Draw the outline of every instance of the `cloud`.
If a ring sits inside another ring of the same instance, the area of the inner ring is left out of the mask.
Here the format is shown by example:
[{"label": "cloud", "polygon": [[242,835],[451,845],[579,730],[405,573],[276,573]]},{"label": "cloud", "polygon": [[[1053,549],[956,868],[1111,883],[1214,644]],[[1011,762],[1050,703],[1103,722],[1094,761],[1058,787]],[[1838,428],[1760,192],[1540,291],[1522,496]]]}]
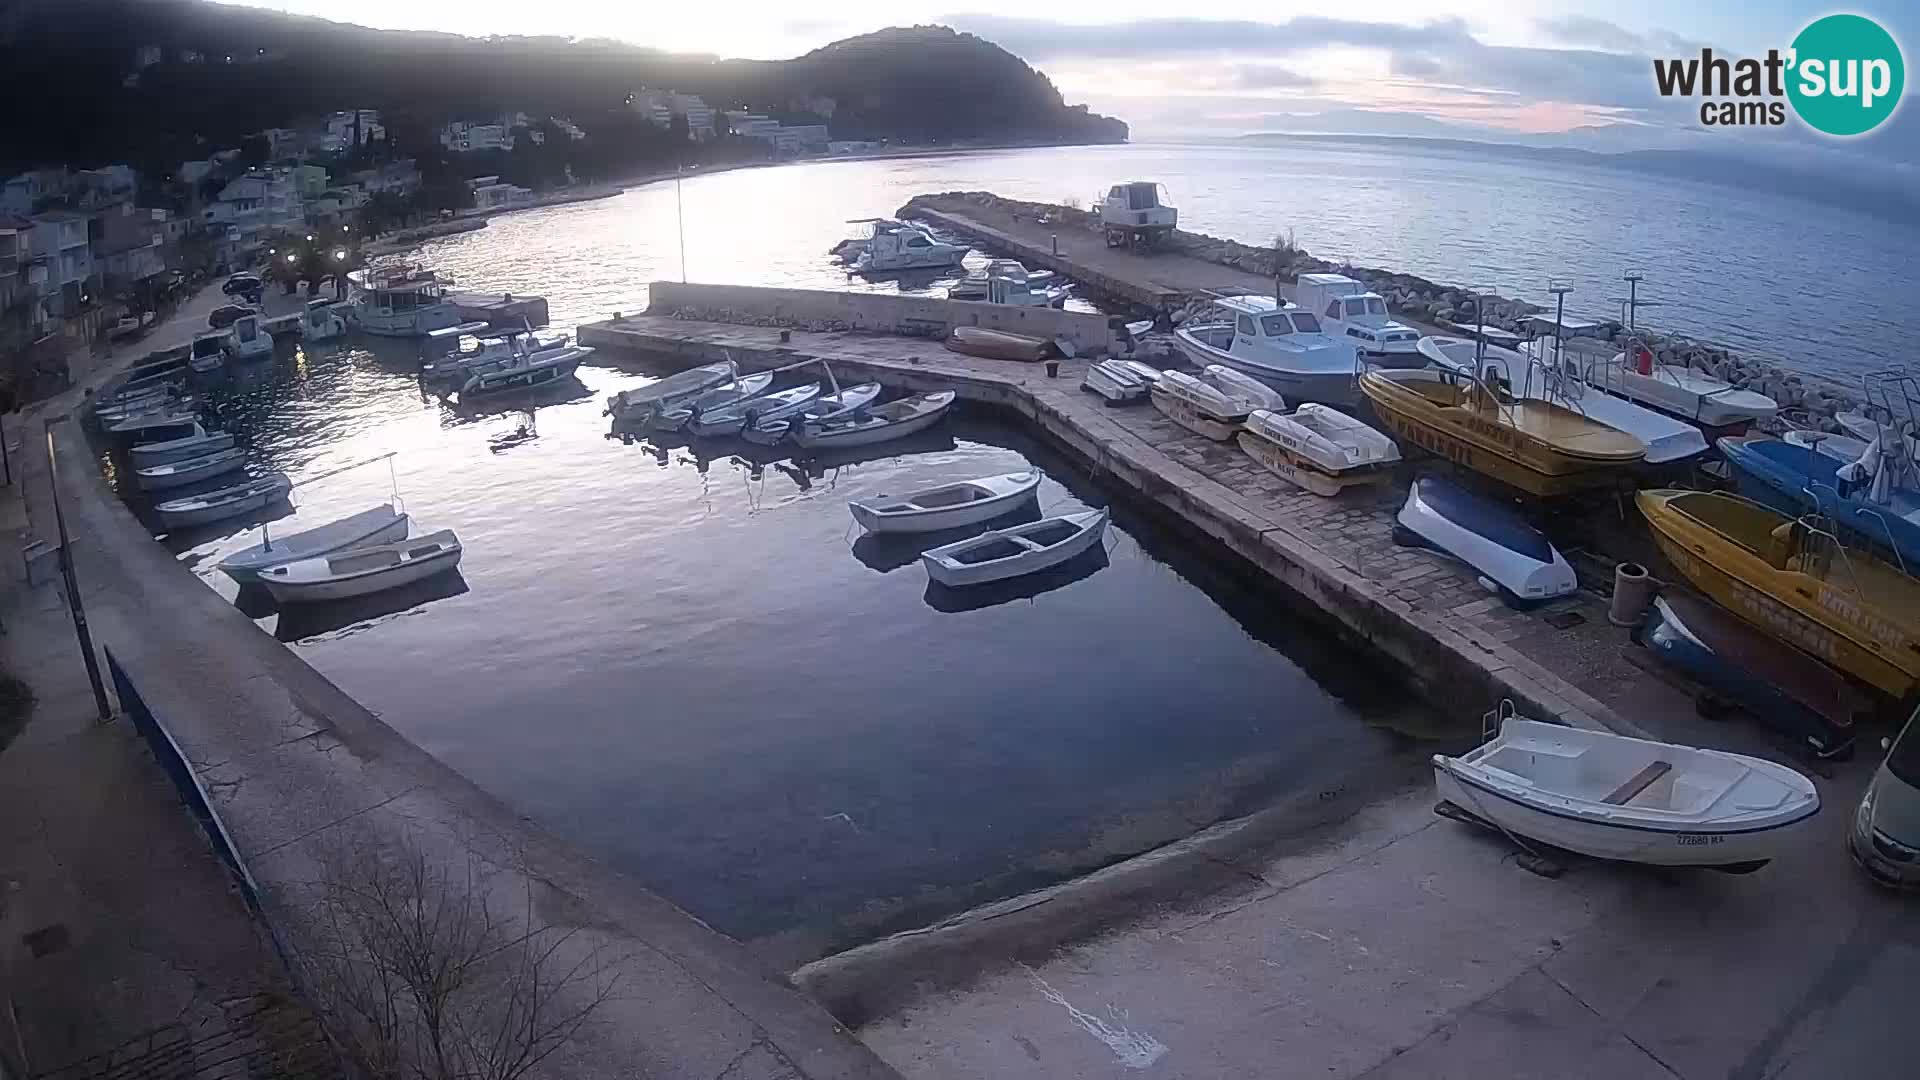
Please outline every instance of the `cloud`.
[{"label": "cloud", "polygon": [[1632,32],[1604,19],[1577,15],[1567,15],[1535,19],[1537,26],[1555,40],[1574,45],[1591,46],[1606,50],[1625,52],[1648,52],[1648,41],[1642,35]]},{"label": "cloud", "polygon": [[1280,55],[1307,52],[1332,46],[1403,48],[1439,41],[1473,41],[1462,19],[1445,19],[1417,25],[1366,22],[1305,15],[1280,23],[1238,20],[1156,19],[1089,25],[989,15],[964,14],[945,17],[940,22],[993,41],[1032,62],[1065,56],[1118,58],[1223,53]]},{"label": "cloud", "polygon": [[1279,66],[1270,64],[1243,64],[1233,69],[1227,84],[1234,88],[1250,90],[1267,89],[1298,89],[1312,87],[1317,82],[1313,78]]}]

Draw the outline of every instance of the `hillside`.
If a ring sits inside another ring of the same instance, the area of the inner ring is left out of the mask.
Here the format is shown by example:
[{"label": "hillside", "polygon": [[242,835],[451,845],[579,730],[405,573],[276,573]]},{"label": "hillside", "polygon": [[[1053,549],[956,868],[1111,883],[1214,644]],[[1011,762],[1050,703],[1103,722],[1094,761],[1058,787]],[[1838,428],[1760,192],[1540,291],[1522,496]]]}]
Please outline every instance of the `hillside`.
[{"label": "hillside", "polygon": [[[193,0],[22,0],[0,10],[0,98],[15,104],[0,151],[0,170],[50,162],[170,164],[240,140],[247,133],[337,109],[372,106],[420,127],[454,118],[485,118],[508,108],[584,118],[610,115],[637,86],[669,87],[700,93],[718,107],[752,106],[802,116],[832,98],[831,129],[835,138],[952,141],[1108,142],[1125,140],[1126,124],[1067,106],[1046,77],[990,42],[941,27],[897,28],[849,39],[787,61],[745,61],[660,52],[627,43],[542,37],[471,38],[437,33],[386,31]],[[158,46],[165,59],[129,79],[143,46]],[[58,103],[58,107],[22,108],[22,102]]]}]

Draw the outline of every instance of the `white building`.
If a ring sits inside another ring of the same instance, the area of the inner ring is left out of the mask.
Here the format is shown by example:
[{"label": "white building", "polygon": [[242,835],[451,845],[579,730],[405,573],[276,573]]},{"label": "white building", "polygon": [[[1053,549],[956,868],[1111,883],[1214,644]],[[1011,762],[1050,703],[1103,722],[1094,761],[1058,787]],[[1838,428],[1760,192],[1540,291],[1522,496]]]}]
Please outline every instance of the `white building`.
[{"label": "white building", "polygon": [[79,311],[95,272],[90,243],[88,217],[84,214],[61,210],[36,215],[29,245],[35,265],[33,278],[49,312],[54,315],[69,315]]},{"label": "white building", "polygon": [[291,171],[281,169],[259,169],[251,171],[229,183],[204,213],[204,219],[215,236],[217,251],[223,259],[229,260],[258,250],[274,232],[305,226],[304,206]]},{"label": "white building", "polygon": [[440,134],[440,141],[447,150],[455,152],[469,152],[489,150],[511,150],[515,144],[515,139],[509,126],[505,124],[477,124],[461,121],[447,124]]},{"label": "white building", "polygon": [[685,118],[690,138],[695,141],[704,141],[714,136],[718,112],[700,97],[671,90],[654,90],[642,88],[630,95],[630,107],[660,128],[670,128],[673,117]]}]

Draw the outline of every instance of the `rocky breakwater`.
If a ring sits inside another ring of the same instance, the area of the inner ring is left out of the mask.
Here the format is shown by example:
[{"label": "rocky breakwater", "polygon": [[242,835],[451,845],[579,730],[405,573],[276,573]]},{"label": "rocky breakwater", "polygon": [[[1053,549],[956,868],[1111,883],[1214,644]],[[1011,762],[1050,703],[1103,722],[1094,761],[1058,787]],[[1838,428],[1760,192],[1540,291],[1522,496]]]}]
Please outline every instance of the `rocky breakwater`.
[{"label": "rocky breakwater", "polygon": [[[1311,255],[1287,234],[1262,247],[1184,230],[1176,230],[1166,241],[1166,247],[1187,256],[1290,283],[1304,273],[1344,273],[1383,297],[1394,315],[1413,323],[1483,324],[1524,336],[1529,318],[1548,309],[1528,301],[1487,294],[1393,270],[1334,263]],[[1787,371],[1775,365],[1741,356],[1721,345],[1642,327],[1631,331],[1617,321],[1604,321],[1592,345],[1603,341],[1621,352],[1635,339],[1653,351],[1659,363],[1688,366],[1774,398],[1784,411],[1779,425],[1838,431],[1835,415],[1858,407],[1858,397],[1844,388]],[[1099,213],[1078,207],[1009,199],[987,192],[953,192],[913,197],[897,214],[910,219],[918,208],[970,204],[984,212],[1032,222],[1058,230],[1075,229],[1100,232]],[[1175,325],[1205,309],[1207,302],[1197,298],[1171,315]]]}]

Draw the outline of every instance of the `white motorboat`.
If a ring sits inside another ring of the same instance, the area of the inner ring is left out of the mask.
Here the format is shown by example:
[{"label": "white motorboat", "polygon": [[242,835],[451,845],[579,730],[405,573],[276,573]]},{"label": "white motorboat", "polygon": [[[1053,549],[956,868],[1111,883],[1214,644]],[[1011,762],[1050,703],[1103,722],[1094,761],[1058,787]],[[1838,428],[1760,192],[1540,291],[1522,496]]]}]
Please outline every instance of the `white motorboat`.
[{"label": "white motorboat", "polygon": [[879,221],[873,223],[873,233],[852,265],[856,273],[876,273],[906,270],[943,268],[959,265],[969,249],[964,245],[946,243],[936,238],[929,230],[916,224]]},{"label": "white motorboat", "polygon": [[308,300],[302,313],[301,334],[304,340],[311,342],[329,340],[344,336],[347,330],[347,324],[336,308],[336,301],[324,300]]},{"label": "white motorboat", "polygon": [[967,279],[948,291],[948,299],[1034,307],[1062,307],[1071,294],[1071,285],[1054,284],[1055,278],[1051,271],[1030,272],[1022,264],[1012,260],[993,260],[979,275],[969,275]]},{"label": "white motorboat", "polygon": [[1359,363],[1356,345],[1325,333],[1313,312],[1279,304],[1269,296],[1242,295],[1221,297],[1213,301],[1217,316],[1188,322],[1175,331],[1176,346],[1197,367],[1219,364],[1252,376],[1282,393],[1288,400],[1346,406],[1356,405],[1360,397],[1356,381]]},{"label": "white motorboat", "polygon": [[329,523],[275,540],[263,531],[263,541],[222,559],[216,566],[238,584],[244,585],[258,581],[260,572],[271,567],[351,548],[400,540],[408,536],[410,517],[389,502]]},{"label": "white motorboat", "polygon": [[1292,298],[1301,308],[1315,313],[1328,335],[1351,339],[1365,357],[1378,359],[1388,366],[1401,366],[1402,362],[1417,359],[1417,341],[1422,336],[1419,330],[1391,318],[1384,297],[1368,290],[1359,282],[1342,274],[1326,273],[1307,273],[1298,275]]},{"label": "white motorboat", "polygon": [[1791,768],[1748,756],[1509,717],[1493,740],[1460,757],[1433,756],[1438,795],[1447,803],[1510,834],[1590,857],[1666,866],[1699,866],[1741,872],[1759,868],[1783,850],[1793,830],[1811,820],[1821,805],[1814,783]]},{"label": "white motorboat", "polygon": [[[128,453],[131,463],[137,469],[200,456],[233,447],[236,439],[232,433],[221,431],[209,432],[196,421],[188,425],[186,433],[168,438],[151,438],[144,432],[135,436],[137,440]],[[159,429],[158,434],[171,434],[174,428]]]},{"label": "white motorboat", "polygon": [[1152,384],[1132,369],[1114,360],[1104,360],[1089,365],[1082,382],[1082,389],[1091,391],[1111,403],[1124,403],[1142,399],[1148,395]]},{"label": "white motorboat", "polygon": [[271,359],[274,347],[273,339],[261,324],[261,317],[257,314],[249,314],[236,319],[229,328],[230,334],[226,344],[230,359],[237,362]]},{"label": "white motorboat", "polygon": [[628,422],[644,420],[654,411],[671,407],[691,399],[738,376],[737,366],[731,359],[693,368],[659,380],[645,386],[619,392],[607,398],[607,413],[617,420]]},{"label": "white motorboat", "polygon": [[1286,410],[1286,404],[1282,395],[1258,380],[1223,365],[1214,364],[1203,368],[1199,377],[1201,381],[1213,386],[1229,396],[1243,398],[1254,404],[1256,408],[1276,412]]},{"label": "white motorboat", "polygon": [[1579,584],[1571,567],[1546,536],[1508,507],[1441,478],[1430,475],[1415,481],[1397,517],[1392,539],[1402,545],[1430,548],[1462,561],[1479,573],[1510,607],[1523,608],[1575,592]]},{"label": "white motorboat", "polygon": [[870,445],[908,436],[931,427],[942,419],[957,397],[956,392],[948,390],[916,395],[872,407],[859,414],[827,423],[804,422],[790,428],[789,437],[803,448],[838,448]]},{"label": "white motorboat", "polygon": [[949,587],[976,585],[1032,573],[1062,564],[1102,542],[1110,513],[1104,509],[1021,524],[932,549],[922,554],[922,561],[932,579]]},{"label": "white motorboat", "polygon": [[178,529],[233,517],[253,512],[285,498],[292,484],[284,473],[275,472],[263,477],[192,496],[158,503],[153,509],[161,524],[169,529]]},{"label": "white motorboat", "polygon": [[[1863,453],[1866,445],[1876,439],[1891,443],[1894,433],[1901,433],[1906,447],[1906,457],[1920,461],[1920,433],[1916,433],[1908,424],[1901,422],[1883,422],[1875,416],[1887,414],[1867,409],[1854,409],[1837,413],[1834,418],[1842,430],[1858,441],[1859,450]],[[1848,460],[1857,460],[1860,454],[1855,452]],[[1796,432],[1788,431],[1785,437],[1790,437]]]},{"label": "white motorboat", "polygon": [[1651,350],[1634,342],[1629,351],[1619,353],[1591,375],[1590,380],[1629,399],[1708,428],[1739,428],[1772,418],[1778,410],[1777,402],[1763,394],[1737,387],[1727,381],[1686,366],[1657,363]]},{"label": "white motorboat", "polygon": [[696,410],[706,412],[762,396],[770,389],[774,378],[773,372],[761,372],[742,377],[701,393],[686,403],[652,413],[649,424],[655,430],[676,431],[683,429]]},{"label": "white motorboat", "polygon": [[189,366],[194,372],[206,373],[218,370],[227,362],[228,344],[231,337],[229,330],[223,329],[196,335],[191,344]]},{"label": "white motorboat", "polygon": [[1288,415],[1260,409],[1249,415],[1237,437],[1238,443],[1252,459],[1284,479],[1323,496],[1332,497],[1349,487],[1388,480],[1391,466],[1401,458],[1397,447],[1388,437],[1360,421],[1330,408],[1309,403]]},{"label": "white motorboat", "polygon": [[820,396],[823,388],[818,381],[761,396],[734,402],[709,411],[697,411],[686,421],[685,430],[691,435],[706,438],[738,435],[750,423],[761,423],[780,420],[799,414]]},{"label": "white motorboat", "polygon": [[743,427],[741,434],[747,441],[762,445],[774,445],[785,439],[795,424],[831,424],[842,419],[854,416],[869,406],[882,393],[879,382],[867,382],[818,397],[797,414],[786,418],[760,419]]},{"label": "white motorboat", "polygon": [[344,599],[389,590],[456,569],[463,551],[455,532],[443,530],[426,535],[387,543],[360,546],[266,568],[260,572],[259,579],[279,603],[315,602]]},{"label": "white motorboat", "polygon": [[1816,450],[1820,454],[1845,464],[1858,461],[1867,451],[1873,440],[1854,436],[1812,431],[1804,429],[1791,429],[1782,433],[1781,438],[1789,444]]},{"label": "white motorboat", "polygon": [[1256,407],[1254,402],[1246,398],[1230,394],[1182,372],[1166,371],[1149,392],[1156,409],[1170,419],[1201,436],[1217,441],[1229,441],[1244,420]]},{"label": "white motorboat", "polygon": [[244,467],[244,451],[236,447],[229,447],[199,456],[173,460],[144,467],[136,467],[134,471],[135,482],[142,491],[152,492],[185,486]]},{"label": "white motorboat", "polygon": [[1035,500],[1044,474],[1038,468],[944,485],[902,496],[877,495],[848,502],[853,518],[869,533],[924,533],[979,524],[1001,516]]},{"label": "white motorboat", "polygon": [[433,271],[414,266],[399,266],[373,272],[357,271],[349,275],[356,292],[346,309],[346,318],[362,332],[378,336],[419,337],[460,323],[463,319],[447,294],[444,282]]},{"label": "white motorboat", "polygon": [[421,374],[426,377],[462,378],[482,369],[511,364],[518,360],[566,349],[573,345],[572,339],[566,334],[539,336],[529,327],[516,330],[494,330],[485,323],[464,323],[428,334],[427,353],[435,352],[435,344],[451,338],[455,343],[454,347],[421,364]]},{"label": "white motorboat", "polygon": [[508,359],[474,368],[460,388],[461,397],[535,388],[571,377],[582,362],[595,351],[592,347],[568,345],[562,347],[520,352]]}]

